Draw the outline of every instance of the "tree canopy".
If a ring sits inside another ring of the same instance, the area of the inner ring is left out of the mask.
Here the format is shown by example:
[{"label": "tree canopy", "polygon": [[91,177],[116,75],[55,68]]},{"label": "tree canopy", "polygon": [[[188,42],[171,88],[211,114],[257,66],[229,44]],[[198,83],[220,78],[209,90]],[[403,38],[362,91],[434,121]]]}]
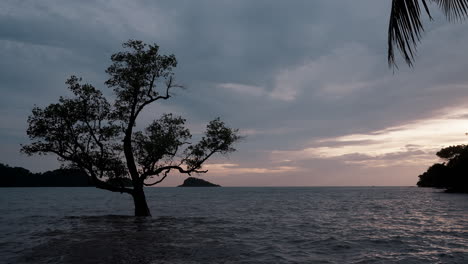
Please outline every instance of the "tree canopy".
[{"label": "tree canopy", "polygon": [[426,172],[419,176],[419,180],[417,184],[420,187],[431,187],[444,188],[450,192],[468,192],[468,145],[457,145],[455,146],[451,146],[444,148],[437,152],[437,156],[445,161],[442,163],[437,163],[428,168]]}]

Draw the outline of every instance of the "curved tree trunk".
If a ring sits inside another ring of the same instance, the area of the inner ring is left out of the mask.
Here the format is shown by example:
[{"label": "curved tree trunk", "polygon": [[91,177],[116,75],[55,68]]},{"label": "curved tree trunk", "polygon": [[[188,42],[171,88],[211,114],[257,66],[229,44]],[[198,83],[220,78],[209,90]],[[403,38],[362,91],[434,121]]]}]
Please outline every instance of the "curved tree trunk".
[{"label": "curved tree trunk", "polygon": [[134,200],[135,210],[135,216],[151,216],[151,214],[147,204],[145,195],[143,189],[143,188],[139,189],[135,189],[132,195]]}]

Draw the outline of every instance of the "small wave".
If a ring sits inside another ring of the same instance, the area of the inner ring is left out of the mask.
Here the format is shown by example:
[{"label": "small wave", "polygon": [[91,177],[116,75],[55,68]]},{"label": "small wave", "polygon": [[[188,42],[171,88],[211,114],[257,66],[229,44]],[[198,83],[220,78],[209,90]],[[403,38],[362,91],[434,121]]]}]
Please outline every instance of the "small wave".
[{"label": "small wave", "polygon": [[115,212],[132,213],[131,203],[121,203],[121,197],[109,198],[105,193],[93,192],[95,198],[105,200],[100,208],[96,201],[82,202],[90,190],[74,189],[77,198],[63,203],[58,198],[55,204],[48,205],[31,198],[28,203],[14,202],[22,207],[9,211],[4,209],[0,224],[0,258],[8,263],[40,264],[45,263],[149,263],[368,263],[468,263],[468,221],[468,205],[465,198],[444,195],[414,188],[385,188],[384,192],[375,188],[298,188],[286,188],[273,191],[267,188],[243,189],[232,188],[210,194],[202,193],[208,198],[200,200],[202,190],[193,190],[189,193],[169,188],[161,188],[153,193],[148,190],[148,200],[158,201],[152,211],[157,217],[139,217],[111,214]]}]

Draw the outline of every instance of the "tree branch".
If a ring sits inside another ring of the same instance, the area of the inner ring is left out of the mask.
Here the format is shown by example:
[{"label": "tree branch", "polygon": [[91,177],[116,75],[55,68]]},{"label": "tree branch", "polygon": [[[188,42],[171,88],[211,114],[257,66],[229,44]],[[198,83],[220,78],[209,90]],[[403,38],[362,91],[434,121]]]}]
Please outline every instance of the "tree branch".
[{"label": "tree branch", "polygon": [[147,177],[151,176],[158,175],[165,170],[169,170],[172,169],[177,170],[181,173],[191,175],[191,173],[205,173],[209,171],[207,170],[198,170],[195,168],[189,169],[187,170],[179,166],[173,165],[169,165],[171,166],[166,166],[158,168],[158,169],[153,171],[149,171],[141,175],[141,179],[144,181]]},{"label": "tree branch", "polygon": [[92,176],[93,183],[94,183],[96,188],[108,190],[114,192],[126,193],[131,194],[133,193],[133,189],[128,188],[124,187],[118,187],[105,182],[99,179],[95,176],[94,177]]},{"label": "tree branch", "polygon": [[[166,100],[170,98],[171,97],[169,93],[170,89],[174,87],[183,87],[179,85],[173,85],[173,79],[171,75],[166,83],[166,92],[164,96],[160,96],[154,97],[150,96],[149,95],[150,99],[141,104],[138,108],[136,112],[136,117],[142,111],[144,107],[156,101],[161,99]],[[152,81],[150,89],[152,89],[153,83]]]},{"label": "tree branch", "polygon": [[171,169],[169,169],[164,172],[164,176],[159,180],[153,183],[149,184],[145,183],[143,179],[143,184],[146,186],[152,186],[157,184],[161,182],[167,177],[169,172],[170,172]]},{"label": "tree branch", "polygon": [[95,174],[91,168],[82,161],[75,159],[71,156],[67,156],[53,149],[45,149],[45,148],[41,150],[41,151],[53,153],[65,160],[68,160],[76,164],[80,167],[82,168],[86,168],[86,170],[88,170],[90,178],[91,178],[96,188],[98,188],[108,190],[114,192],[126,193],[131,194],[133,193],[133,189],[128,188],[124,187],[117,187],[113,185],[107,183],[99,179]]}]

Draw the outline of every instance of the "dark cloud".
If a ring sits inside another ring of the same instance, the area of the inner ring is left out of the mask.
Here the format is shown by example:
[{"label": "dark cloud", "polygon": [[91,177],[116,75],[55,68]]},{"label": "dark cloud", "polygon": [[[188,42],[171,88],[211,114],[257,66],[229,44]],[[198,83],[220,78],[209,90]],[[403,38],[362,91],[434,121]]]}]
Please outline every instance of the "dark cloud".
[{"label": "dark cloud", "polygon": [[[104,72],[111,54],[119,50],[121,43],[130,38],[159,43],[164,53],[174,53],[178,59],[177,81],[188,89],[179,91],[173,100],[151,108],[142,116],[140,125],[163,112],[174,112],[186,116],[190,126],[199,132],[208,120],[220,116],[233,126],[241,128],[248,136],[229,161],[247,167],[274,167],[269,157],[273,150],[295,150],[311,146],[310,142],[356,133],[370,134],[436,115],[447,107],[463,107],[468,97],[467,82],[468,56],[463,51],[468,40],[468,28],[462,24],[446,24],[442,18],[429,23],[419,50],[415,68],[409,70],[403,63],[394,74],[386,65],[386,33],[390,2],[368,0],[344,1],[131,1],[1,1],[0,6],[0,85],[2,93],[0,100],[1,123],[0,144],[4,146],[0,161],[40,170],[58,165],[50,159],[43,163],[37,162],[38,158],[27,158],[18,154],[19,144],[28,142],[25,134],[26,118],[34,104],[45,105],[68,93],[63,82],[69,75],[76,74],[110,94],[103,84],[107,76]],[[301,172],[290,179],[299,185],[333,184],[346,176],[364,184],[375,184],[380,181],[371,177],[374,169],[352,168],[342,160],[339,166],[334,161],[316,160],[295,165],[315,173],[310,179]],[[236,180],[225,178],[224,183],[240,185],[275,183],[280,185],[288,181],[283,174],[271,175],[237,176]],[[312,146],[342,146],[348,143],[335,141]],[[398,167],[407,176],[411,169]],[[416,181],[412,177],[403,184]]]}]

